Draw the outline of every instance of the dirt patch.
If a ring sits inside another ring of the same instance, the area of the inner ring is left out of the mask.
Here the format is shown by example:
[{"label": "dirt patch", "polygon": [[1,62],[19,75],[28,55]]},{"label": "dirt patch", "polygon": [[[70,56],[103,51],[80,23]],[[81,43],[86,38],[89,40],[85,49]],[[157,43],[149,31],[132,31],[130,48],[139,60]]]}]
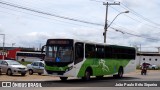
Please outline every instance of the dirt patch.
[{"label": "dirt patch", "polygon": [[38,81],[51,80],[59,80],[59,78],[57,77],[51,76],[41,75],[35,74],[31,75],[27,74],[25,76],[17,75],[9,76],[5,74],[1,74],[3,75],[0,75],[0,81]]}]

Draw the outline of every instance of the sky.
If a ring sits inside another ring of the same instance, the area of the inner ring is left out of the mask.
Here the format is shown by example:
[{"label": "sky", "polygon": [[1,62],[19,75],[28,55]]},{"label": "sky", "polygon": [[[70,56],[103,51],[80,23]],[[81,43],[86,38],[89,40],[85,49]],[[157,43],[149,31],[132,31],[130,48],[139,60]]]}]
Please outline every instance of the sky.
[{"label": "sky", "polygon": [[[116,2],[120,2],[120,5],[110,5],[108,9],[108,24],[120,13],[125,11],[129,11],[129,13],[124,13],[119,15],[111,25],[108,29],[107,34],[107,38],[106,40],[107,44],[121,45],[124,46],[135,46],[139,47],[141,46],[144,51],[157,51],[156,47],[160,47],[160,16],[159,18],[160,12],[160,0],[0,0],[0,2],[10,3],[16,5],[52,14],[67,17],[90,22],[101,24],[102,25],[94,25],[73,21],[42,14],[21,9],[2,4],[0,4],[0,34],[5,34],[5,46],[24,47],[34,47],[38,48],[45,44],[47,39],[52,38],[71,38],[80,40],[91,41],[101,43],[103,43],[104,39],[103,35],[106,11],[106,6],[102,2],[107,2],[111,3]],[[4,36],[0,35],[0,46],[3,46],[3,37]],[[116,28],[118,30],[124,31],[123,33],[115,30],[110,27]],[[130,35],[126,33],[124,33],[125,31],[134,35]],[[138,37],[134,36],[138,34]]]}]

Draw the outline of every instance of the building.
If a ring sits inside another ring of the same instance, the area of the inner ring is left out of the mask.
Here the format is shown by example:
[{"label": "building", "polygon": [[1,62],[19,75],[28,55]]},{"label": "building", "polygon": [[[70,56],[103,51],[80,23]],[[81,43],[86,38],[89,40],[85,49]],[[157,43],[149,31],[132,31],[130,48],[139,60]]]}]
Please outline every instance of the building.
[{"label": "building", "polygon": [[160,68],[160,53],[158,52],[138,52],[137,54],[136,61],[137,66],[138,65],[142,65],[142,63],[147,62],[145,63],[149,63],[153,65],[153,64],[159,66]]},{"label": "building", "polygon": [[35,51],[34,48],[28,48],[14,47],[5,47],[4,49],[4,53],[3,51],[3,47],[0,47],[0,60],[2,60],[4,56],[4,59],[16,59],[16,52],[21,51]]}]

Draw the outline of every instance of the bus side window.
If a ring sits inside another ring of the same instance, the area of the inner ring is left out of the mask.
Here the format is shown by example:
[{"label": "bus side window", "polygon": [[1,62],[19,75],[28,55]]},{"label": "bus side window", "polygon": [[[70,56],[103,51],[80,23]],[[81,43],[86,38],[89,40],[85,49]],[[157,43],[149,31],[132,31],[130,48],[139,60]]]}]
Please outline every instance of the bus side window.
[{"label": "bus side window", "polygon": [[79,62],[83,61],[84,55],[84,44],[79,42],[78,42],[76,43],[75,44],[75,64],[79,63]]},{"label": "bus side window", "polygon": [[96,48],[96,57],[99,58],[103,59],[104,57],[105,51],[104,50],[104,46],[100,45],[97,45]]},{"label": "bus side window", "polygon": [[94,44],[86,44],[85,47],[85,57],[88,58],[96,58],[96,51],[95,50],[96,48]]},{"label": "bus side window", "polygon": [[109,46],[105,46],[105,58],[109,58],[107,59],[113,58],[113,52],[112,53],[113,49],[112,51],[112,47]]}]

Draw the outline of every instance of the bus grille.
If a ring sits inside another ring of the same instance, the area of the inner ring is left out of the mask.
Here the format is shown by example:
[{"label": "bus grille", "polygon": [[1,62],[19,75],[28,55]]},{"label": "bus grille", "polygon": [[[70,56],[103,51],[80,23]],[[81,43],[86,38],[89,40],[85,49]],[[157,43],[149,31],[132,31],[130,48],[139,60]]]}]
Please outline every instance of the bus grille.
[{"label": "bus grille", "polygon": [[66,72],[64,71],[56,71],[46,70],[48,74],[51,74],[55,75],[53,74],[58,75],[62,75]]}]

